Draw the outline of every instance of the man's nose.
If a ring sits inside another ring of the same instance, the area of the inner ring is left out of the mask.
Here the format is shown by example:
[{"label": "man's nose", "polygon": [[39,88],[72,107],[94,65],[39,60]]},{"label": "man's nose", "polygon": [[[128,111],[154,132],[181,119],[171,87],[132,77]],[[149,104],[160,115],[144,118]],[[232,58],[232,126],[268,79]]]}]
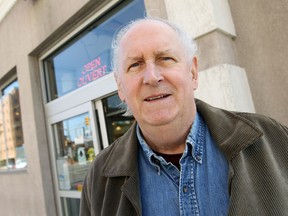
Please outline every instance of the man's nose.
[{"label": "man's nose", "polygon": [[143,83],[145,84],[149,84],[154,86],[158,85],[159,82],[163,80],[163,77],[159,69],[154,63],[146,63],[146,67],[145,69]]}]

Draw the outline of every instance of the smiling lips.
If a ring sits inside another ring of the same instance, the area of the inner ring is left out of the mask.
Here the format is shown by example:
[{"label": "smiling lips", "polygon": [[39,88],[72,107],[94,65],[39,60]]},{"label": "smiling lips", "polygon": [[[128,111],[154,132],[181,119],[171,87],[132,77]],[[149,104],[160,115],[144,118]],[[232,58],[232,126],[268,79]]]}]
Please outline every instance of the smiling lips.
[{"label": "smiling lips", "polygon": [[164,94],[160,95],[151,97],[145,99],[144,101],[148,101],[147,102],[156,100],[168,97],[169,96],[171,95],[169,94]]}]

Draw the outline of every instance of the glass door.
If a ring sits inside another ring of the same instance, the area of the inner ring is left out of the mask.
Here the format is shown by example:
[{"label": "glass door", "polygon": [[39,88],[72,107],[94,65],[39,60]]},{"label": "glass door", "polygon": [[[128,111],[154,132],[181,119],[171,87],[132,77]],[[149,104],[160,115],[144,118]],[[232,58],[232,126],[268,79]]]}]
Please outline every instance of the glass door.
[{"label": "glass door", "polygon": [[134,117],[132,116],[124,116],[125,111],[124,106],[121,101],[117,93],[102,99],[103,111],[103,115],[105,119],[106,128],[108,140],[109,144],[110,144],[125,133],[130,127],[133,123],[134,121]]},{"label": "glass door", "polygon": [[56,186],[56,194],[58,194],[58,204],[63,216],[78,216],[79,212],[81,193],[84,179],[86,175],[90,165],[99,152],[125,133],[134,122],[134,118],[131,116],[127,117],[123,116],[124,112],[122,108],[121,101],[116,93],[112,93],[103,98],[94,101],[88,102],[68,110],[55,114],[48,119],[50,132],[49,132],[52,145],[51,150],[51,154],[53,158],[54,176],[54,182]]},{"label": "glass door", "polygon": [[102,142],[100,133],[98,129],[98,118],[94,103],[89,102],[49,118],[50,137],[52,141],[53,145],[51,149],[51,154],[53,157],[55,182],[57,193],[59,198],[58,203],[60,209],[64,216],[75,216],[79,214],[79,209],[81,193],[84,179],[90,165],[93,160],[102,148]]},{"label": "glass door", "polygon": [[95,106],[97,110],[99,118],[99,128],[101,132],[103,147],[105,148],[111,144],[118,138],[124,134],[130,127],[133,123],[134,121],[134,117],[132,116],[124,116],[125,110],[123,109],[123,105],[117,93],[112,94],[105,97],[100,100],[95,101]]},{"label": "glass door", "polygon": [[92,162],[95,156],[94,146],[91,127],[90,122],[90,117],[88,112],[87,112],[72,117],[56,123],[52,125],[54,133],[56,146],[55,147],[56,163],[58,178],[59,190],[70,191],[81,191],[83,178],[85,175],[91,162]]}]

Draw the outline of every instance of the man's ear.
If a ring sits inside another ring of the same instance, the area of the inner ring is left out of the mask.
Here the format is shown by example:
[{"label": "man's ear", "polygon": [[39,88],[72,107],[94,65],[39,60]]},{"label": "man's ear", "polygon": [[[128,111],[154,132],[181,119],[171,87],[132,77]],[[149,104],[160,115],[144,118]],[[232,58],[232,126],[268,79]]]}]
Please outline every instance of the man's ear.
[{"label": "man's ear", "polygon": [[118,95],[122,102],[125,102],[125,98],[123,92],[122,91],[122,87],[121,89],[118,85]]},{"label": "man's ear", "polygon": [[114,73],[114,77],[117,85],[118,91],[118,95],[121,100],[121,101],[125,102],[125,98],[123,93],[121,80],[120,79],[117,73],[115,71]]},{"label": "man's ear", "polygon": [[196,90],[198,87],[198,60],[196,56],[194,56],[192,60],[192,66],[191,70],[192,74],[192,78],[194,86],[194,90]]}]

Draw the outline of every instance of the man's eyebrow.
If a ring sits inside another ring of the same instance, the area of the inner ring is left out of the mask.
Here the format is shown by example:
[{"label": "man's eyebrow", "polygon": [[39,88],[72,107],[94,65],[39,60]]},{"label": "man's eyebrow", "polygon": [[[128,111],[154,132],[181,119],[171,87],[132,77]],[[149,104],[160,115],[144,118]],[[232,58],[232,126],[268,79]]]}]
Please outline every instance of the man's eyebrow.
[{"label": "man's eyebrow", "polygon": [[[171,49],[166,49],[168,50],[158,51],[154,51],[153,54],[154,56],[158,56],[170,54],[174,54],[175,52]],[[140,56],[134,55],[136,56],[128,56],[125,61],[127,62],[136,61],[143,59],[144,59],[144,56],[142,55],[138,55]]]},{"label": "man's eyebrow", "polygon": [[136,61],[143,59],[143,58],[142,54],[141,56],[128,56],[125,61],[127,62]]},{"label": "man's eyebrow", "polygon": [[173,50],[169,49],[161,51],[155,51],[154,54],[155,56],[159,56],[169,54],[173,54],[174,53]]}]

